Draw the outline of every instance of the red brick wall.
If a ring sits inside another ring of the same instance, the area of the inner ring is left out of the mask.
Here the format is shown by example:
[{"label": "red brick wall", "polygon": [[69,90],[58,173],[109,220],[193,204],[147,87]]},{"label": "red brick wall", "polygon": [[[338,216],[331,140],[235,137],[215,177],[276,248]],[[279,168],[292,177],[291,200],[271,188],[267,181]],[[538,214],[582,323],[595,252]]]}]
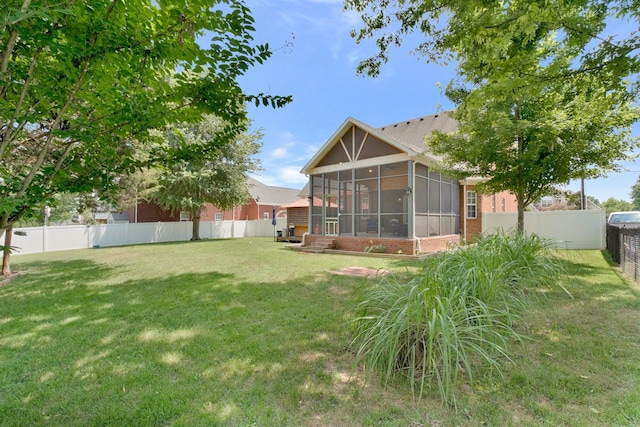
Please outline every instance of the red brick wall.
[{"label": "red brick wall", "polygon": [[[234,209],[224,211],[216,206],[209,204],[206,209],[206,219],[204,212],[202,215],[202,220],[213,221],[216,213],[223,213],[223,220],[248,220],[263,219],[261,215],[258,219],[259,208],[254,199],[250,199],[247,204],[239,206]],[[269,208],[269,213],[271,212],[271,208]],[[262,209],[260,213],[262,216]]]},{"label": "red brick wall", "polygon": [[482,231],[482,213],[486,207],[487,203],[486,196],[478,194],[476,199],[477,203],[476,210],[477,214],[477,218],[466,218],[466,212],[467,196],[466,192],[471,191],[475,191],[475,186],[471,186],[467,185],[466,188],[462,187],[464,190],[460,192],[461,219],[461,235],[463,240],[466,237],[467,242],[469,242]]},{"label": "red brick wall", "polygon": [[421,252],[426,253],[438,251],[446,249],[452,245],[459,245],[461,242],[461,235],[447,235],[449,236],[444,236],[424,238],[420,239]]},{"label": "red brick wall", "polygon": [[[137,222],[141,223],[148,222],[172,222],[180,220],[179,213],[172,214],[168,211],[162,210],[158,205],[144,201],[143,201],[138,204],[137,217]],[[135,209],[129,209],[127,212],[130,223],[136,223],[136,214]]]},{"label": "red brick wall", "polygon": [[340,250],[356,252],[364,252],[367,247],[379,245],[384,245],[386,254],[394,254],[401,253],[407,255],[417,255],[420,253],[427,253],[446,249],[452,243],[460,243],[460,235],[443,236],[419,239],[421,251],[419,251],[418,239],[404,239],[382,238],[358,237],[307,235],[305,239],[305,245],[310,246],[314,241],[324,238],[331,238],[336,240],[336,249]]},{"label": "red brick wall", "polygon": [[[247,218],[250,211],[247,205],[240,206],[234,209],[231,209],[224,211],[217,207],[209,203],[206,208],[201,212],[201,221],[214,221],[215,219],[216,213],[222,213],[222,220],[237,220],[254,219],[256,218]],[[255,217],[257,213],[257,209],[254,206],[253,212]]]},{"label": "red brick wall", "polygon": [[383,245],[385,248],[385,253],[396,254],[399,250],[403,253],[412,255],[416,253],[415,240],[403,239],[377,238],[359,237],[340,237],[336,242],[336,249],[358,252],[364,252],[366,247],[379,245]]},{"label": "red brick wall", "polygon": [[483,208],[481,212],[517,212],[517,201],[514,195],[506,191],[505,191],[491,195],[482,195],[483,203]]},{"label": "red brick wall", "polygon": [[[255,200],[251,199],[248,204],[240,206],[234,209],[223,211],[214,205],[208,204],[201,214],[201,221],[211,221],[215,220],[215,213],[223,212],[223,220],[254,220],[258,219],[262,220],[265,212],[267,212],[270,219],[272,214],[272,206],[262,205],[258,206]],[[169,222],[180,221],[179,213],[171,214],[167,211],[162,210],[157,204],[142,201],[138,206],[138,222]],[[135,210],[131,209],[127,211],[130,222],[135,222]],[[276,206],[276,211],[282,210],[280,206]]]},{"label": "red brick wall", "polygon": [[[482,232],[482,222],[483,213],[494,212],[517,212],[517,202],[514,196],[506,191],[490,195],[478,194],[477,201],[478,204],[477,209],[478,214],[476,218],[464,218],[462,222],[461,231],[463,238],[466,236],[467,242],[472,242],[474,238]],[[461,202],[462,210],[461,215],[463,215],[466,208],[466,195],[463,190],[461,193]],[[465,191],[474,191],[474,186],[467,186]]]}]

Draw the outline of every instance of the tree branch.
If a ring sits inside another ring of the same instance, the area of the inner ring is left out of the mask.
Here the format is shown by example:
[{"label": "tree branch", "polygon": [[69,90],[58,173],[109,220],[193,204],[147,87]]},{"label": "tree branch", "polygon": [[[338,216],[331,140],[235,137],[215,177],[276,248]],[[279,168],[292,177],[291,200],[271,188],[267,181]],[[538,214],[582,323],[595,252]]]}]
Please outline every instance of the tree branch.
[{"label": "tree branch", "polygon": [[[54,139],[54,134],[53,129],[56,129],[62,121],[67,110],[76,97],[81,88],[84,83],[85,78],[89,71],[93,55],[89,54],[85,59],[84,66],[73,88],[69,94],[65,103],[58,112],[54,121],[51,125],[49,134],[45,143],[40,152],[36,161],[32,167],[30,172],[24,180],[21,189],[16,193],[15,197],[20,197],[25,194],[41,167],[49,151],[51,144]],[[118,0],[113,0],[110,5],[105,16],[105,20],[109,18]],[[90,43],[91,48],[95,47],[98,38],[100,33],[95,32]],[[61,157],[62,161],[70,151],[66,149]]]},{"label": "tree branch", "polygon": [[20,129],[14,129],[12,133],[13,125],[18,117],[24,103],[25,98],[30,85],[32,75],[41,52],[43,48],[39,48],[34,55],[23,83],[19,99],[16,105],[14,113],[12,117],[0,138],[2,141],[2,145],[0,148],[0,159],[7,145],[12,141],[18,133]]},{"label": "tree branch", "polygon": [[[13,53],[13,49],[18,36],[18,31],[15,27],[11,32],[9,38],[7,42],[7,47],[3,55],[2,61],[0,64],[0,74],[4,74],[7,70],[10,57]],[[30,6],[31,0],[25,0],[21,8],[21,12],[25,12],[28,8]]]},{"label": "tree branch", "polygon": [[[26,191],[39,171],[49,150],[49,148],[54,138],[54,135],[52,130],[59,126],[64,115],[79,91],[82,85],[90,67],[92,57],[90,56],[86,58],[84,67],[66,101],[64,106],[60,110],[51,126],[50,131],[43,147],[42,148],[36,161],[32,167],[30,172],[24,180],[21,188],[17,193],[15,197],[20,197],[26,193]],[[94,36],[94,44],[97,37],[98,36]]]}]

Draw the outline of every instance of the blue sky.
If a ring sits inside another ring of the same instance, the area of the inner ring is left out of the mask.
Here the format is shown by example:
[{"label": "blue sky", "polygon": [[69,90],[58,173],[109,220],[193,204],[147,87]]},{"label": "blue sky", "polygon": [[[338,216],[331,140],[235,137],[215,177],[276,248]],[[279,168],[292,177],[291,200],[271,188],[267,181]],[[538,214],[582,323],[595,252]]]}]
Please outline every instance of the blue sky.
[{"label": "blue sky", "polygon": [[[249,106],[249,114],[255,129],[261,129],[264,135],[262,151],[259,156],[263,169],[255,178],[268,185],[302,189],[307,178],[298,172],[344,121],[349,116],[376,127],[435,113],[452,108],[451,104],[441,92],[440,85],[444,87],[454,76],[454,68],[431,64],[410,52],[415,43],[408,42],[392,51],[390,61],[382,67],[380,76],[374,78],[356,75],[355,69],[359,61],[372,55],[375,51],[374,41],[368,41],[358,45],[350,36],[349,31],[360,26],[359,17],[354,12],[344,12],[342,0],[247,0],[255,21],[255,41],[269,44],[275,54],[265,63],[252,68],[239,82],[247,94],[293,95],[293,103],[281,109]],[[640,175],[640,160],[621,164],[628,172],[610,173],[608,177],[585,182],[585,192],[601,201],[611,198],[630,200],[629,191]],[[566,188],[575,191],[580,189],[580,182],[572,182]]]}]

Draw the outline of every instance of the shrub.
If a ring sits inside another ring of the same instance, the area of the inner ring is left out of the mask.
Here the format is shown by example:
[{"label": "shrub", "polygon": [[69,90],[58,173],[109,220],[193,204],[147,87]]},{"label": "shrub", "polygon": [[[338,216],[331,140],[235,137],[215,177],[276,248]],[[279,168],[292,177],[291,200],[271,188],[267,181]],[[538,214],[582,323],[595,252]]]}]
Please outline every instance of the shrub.
[{"label": "shrub", "polygon": [[386,247],[382,244],[374,244],[372,240],[371,240],[369,246],[365,247],[365,252],[370,253],[385,253],[386,251]]},{"label": "shrub", "polygon": [[508,343],[521,338],[512,327],[522,313],[527,303],[527,288],[548,284],[551,278],[558,278],[560,263],[554,260],[547,242],[534,235],[512,235],[502,232],[495,235],[480,238],[476,245],[460,247],[448,253],[440,253],[426,260],[420,272],[403,282],[395,276],[385,276],[374,286],[365,290],[355,308],[353,345],[357,350],[357,361],[365,361],[365,366],[381,373],[384,380],[388,381],[398,375],[407,377],[412,387],[421,397],[428,385],[436,385],[443,403],[456,406],[455,388],[460,374],[471,380],[474,372],[482,365],[499,370],[501,361],[509,358]]}]

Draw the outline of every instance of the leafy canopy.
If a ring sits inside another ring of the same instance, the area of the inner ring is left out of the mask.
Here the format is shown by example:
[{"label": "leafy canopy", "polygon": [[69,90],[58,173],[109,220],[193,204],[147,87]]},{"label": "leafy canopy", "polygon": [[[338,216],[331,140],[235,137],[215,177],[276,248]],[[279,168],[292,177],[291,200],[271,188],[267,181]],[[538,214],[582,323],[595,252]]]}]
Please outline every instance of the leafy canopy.
[{"label": "leafy canopy", "polygon": [[358,70],[375,76],[386,59],[389,45],[402,43],[402,38],[413,31],[420,31],[426,38],[416,49],[432,60],[456,60],[459,79],[449,84],[446,94],[457,107],[452,114],[459,122],[458,133],[448,135],[437,133],[428,141],[432,151],[444,157],[443,168],[454,176],[487,178],[477,189],[489,192],[510,191],[518,201],[518,229],[523,230],[524,208],[572,179],[596,177],[617,168],[617,161],[627,158],[628,151],[638,145],[629,128],[640,116],[635,103],[638,87],[625,79],[638,71],[638,40],[636,32],[623,40],[615,41],[602,35],[614,13],[624,13],[637,19],[637,11],[622,4],[582,1],[510,2],[420,1],[397,2],[348,0],[346,4],[363,13],[363,28],[355,35],[359,41],[382,32],[377,41],[379,51],[377,55],[361,63]]},{"label": "leafy canopy", "polygon": [[[357,68],[358,72],[375,76],[379,74],[381,65],[388,61],[390,48],[400,46],[417,33],[421,38],[413,50],[431,62],[446,64],[473,56],[480,52],[488,58],[500,56],[515,44],[533,44],[541,33],[557,32],[576,53],[581,53],[579,61],[574,64],[576,71],[593,71],[600,70],[615,74],[620,78],[638,72],[639,62],[637,53],[640,48],[640,36],[637,26],[640,15],[640,2],[636,0],[606,1],[602,0],[536,1],[510,1],[492,0],[480,2],[460,0],[345,0],[345,9],[353,10],[361,15],[362,27],[351,32],[358,43],[371,38],[376,40],[377,54],[362,61]],[[496,20],[500,15],[505,19]]]},{"label": "leafy canopy", "polygon": [[[118,175],[132,172],[141,165],[134,154],[139,145],[146,145],[146,132],[153,128],[162,128],[171,122],[196,122],[204,113],[217,114],[233,126],[245,120],[244,103],[248,101],[279,107],[290,101],[290,97],[245,95],[236,80],[250,68],[271,56],[268,44],[255,44],[253,40],[253,18],[242,0],[205,1],[201,0],[133,0],[129,1],[101,0],[89,2],[56,2],[7,0],[0,5],[0,172],[0,228],[31,212],[31,207],[43,205],[47,197],[54,193],[98,190],[102,194],[116,185]],[[159,151],[148,159],[148,163],[163,163],[165,152]],[[199,43],[206,36],[211,37],[209,46]]]},{"label": "leafy canopy", "polygon": [[601,207],[605,209],[607,217],[611,212],[623,211],[627,211],[638,210],[635,205],[630,202],[623,200],[611,197],[605,201],[601,203]]},{"label": "leafy canopy", "polygon": [[260,150],[261,132],[246,133],[248,122],[236,127],[237,133],[229,141],[229,134],[225,133],[226,124],[216,116],[206,115],[201,122],[193,124],[182,123],[165,132],[165,145],[167,150],[177,153],[195,152],[200,154],[188,158],[178,155],[174,156],[175,160],[165,164],[158,175],[157,185],[151,198],[165,209],[175,212],[184,211],[190,212],[193,222],[193,233],[192,240],[199,240],[199,221],[201,213],[209,202],[224,211],[246,202],[249,197],[247,175],[258,170],[259,164],[254,157]]},{"label": "leafy canopy", "polygon": [[[136,153],[147,151],[149,129],[162,129],[170,123],[197,121],[204,114],[214,114],[225,120],[231,129],[245,120],[244,103],[249,102],[280,107],[291,101],[289,97],[244,94],[237,81],[249,68],[266,60],[272,54],[268,45],[254,43],[253,18],[243,0],[102,0],[82,1],[6,0],[0,3],[0,231],[8,228],[4,246],[10,247],[11,225],[23,217],[35,216],[54,193],[96,192],[104,196],[116,187],[122,177],[140,168],[165,162],[167,151],[155,150],[142,162]],[[3,274],[10,272],[7,252],[3,260]]]},{"label": "leafy canopy", "polygon": [[[639,177],[636,182],[631,188],[629,193],[631,197],[632,203],[632,208],[635,210],[640,210],[640,177]],[[622,210],[633,210],[631,209],[619,209]]]}]

